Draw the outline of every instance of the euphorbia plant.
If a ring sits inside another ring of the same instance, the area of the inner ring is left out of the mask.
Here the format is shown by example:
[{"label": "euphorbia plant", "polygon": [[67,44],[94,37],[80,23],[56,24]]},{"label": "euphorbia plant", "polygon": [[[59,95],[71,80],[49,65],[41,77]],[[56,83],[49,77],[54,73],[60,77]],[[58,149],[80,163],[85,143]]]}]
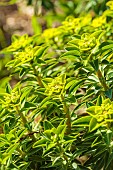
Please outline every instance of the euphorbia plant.
[{"label": "euphorbia plant", "polygon": [[[70,26],[67,33],[67,30],[62,33],[63,25],[54,29],[59,34],[55,34],[42,40],[46,34],[38,36],[29,37],[25,35],[21,37],[15,36],[11,46],[4,50],[4,53],[13,54],[14,58],[7,65],[8,69],[11,69],[13,75],[18,76],[19,82],[12,87],[9,82],[6,87],[6,91],[0,95],[0,125],[1,129],[0,140],[0,163],[1,169],[29,169],[35,170],[40,169],[46,169],[89,170],[108,170],[112,170],[113,154],[113,94],[112,96],[113,87],[112,83],[113,77],[112,57],[113,51],[112,28],[111,30],[113,12],[111,6],[112,3],[110,1],[110,9],[104,12],[105,20],[96,26],[94,28],[94,20],[100,20],[100,18],[89,19],[86,23],[83,18],[72,19],[64,22]],[[73,31],[73,24],[77,26]],[[81,24],[76,25],[76,21]],[[66,35],[68,39],[64,39]]]}]

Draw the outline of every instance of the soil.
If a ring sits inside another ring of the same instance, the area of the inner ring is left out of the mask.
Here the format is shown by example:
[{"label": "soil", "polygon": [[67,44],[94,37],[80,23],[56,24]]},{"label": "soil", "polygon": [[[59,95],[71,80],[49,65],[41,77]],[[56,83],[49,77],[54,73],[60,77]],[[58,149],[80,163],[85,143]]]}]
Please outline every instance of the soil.
[{"label": "soil", "polygon": [[4,6],[0,6],[0,37],[0,48],[4,48],[6,46],[10,45],[11,41],[11,36],[14,34],[22,35],[25,34],[32,35],[33,33],[31,22],[31,18],[33,14],[33,7],[29,6],[25,6],[27,5],[25,3],[20,1],[20,3],[11,5]]}]

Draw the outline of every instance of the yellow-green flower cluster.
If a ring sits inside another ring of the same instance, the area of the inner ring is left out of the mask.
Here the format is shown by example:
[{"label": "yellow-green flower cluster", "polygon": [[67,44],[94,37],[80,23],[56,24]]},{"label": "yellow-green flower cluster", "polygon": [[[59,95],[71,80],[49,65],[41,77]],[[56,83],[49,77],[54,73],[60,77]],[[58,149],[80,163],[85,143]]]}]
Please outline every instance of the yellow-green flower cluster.
[{"label": "yellow-green flower cluster", "polygon": [[[61,23],[63,24],[57,28],[51,28],[47,29],[43,32],[42,36],[46,41],[47,42],[52,43],[52,46],[54,42],[55,43],[59,46],[59,42],[61,46],[62,42],[64,44],[70,39],[69,36],[74,34],[78,34],[82,26],[83,27],[89,25],[89,24],[91,20],[91,15],[86,15],[86,17],[83,17],[75,18],[71,16],[67,17],[65,21]],[[52,40],[54,41],[51,41]]]},{"label": "yellow-green flower cluster", "polygon": [[11,108],[17,105],[18,105],[18,104],[20,100],[20,95],[18,90],[14,89],[13,89],[9,95],[9,93],[5,93],[4,96],[3,100],[0,100],[1,105],[2,103],[2,108]]},{"label": "yellow-green flower cluster", "polygon": [[42,45],[42,46],[36,44],[36,41],[34,41],[35,36],[31,37],[28,37],[28,35],[23,35],[22,37],[18,37],[18,39],[15,39],[9,47],[4,50],[5,53],[10,53],[14,55],[14,59],[12,63],[12,61],[7,64],[8,67],[14,67],[12,68],[16,67],[21,66],[21,65],[29,62],[34,59],[39,58],[42,56],[47,47],[47,44],[46,46]]},{"label": "yellow-green flower cluster", "polygon": [[[53,46],[53,43],[58,48],[62,46],[68,42],[71,38],[71,35],[73,38],[75,34],[81,35],[85,33],[92,33],[98,30],[105,30],[106,32],[106,34],[104,36],[106,40],[106,36],[111,35],[113,31],[112,32],[113,22],[113,18],[112,20],[113,14],[113,1],[110,1],[105,4],[111,8],[103,12],[104,13],[100,16],[94,16],[90,14],[87,14],[83,17],[81,16],[77,18],[75,18],[71,16],[67,17],[65,21],[61,23],[63,24],[62,25],[56,28],[54,28],[48,29],[43,32],[42,37]],[[108,15],[109,16],[111,17],[110,20],[107,20]],[[88,46],[90,46],[86,43],[85,45],[83,41],[83,45]],[[92,44],[92,40],[90,44]]]},{"label": "yellow-green flower cluster", "polygon": [[64,22],[62,22],[62,27],[65,32],[65,34],[70,34],[77,33],[80,29],[80,18],[75,18],[70,16],[69,18],[68,16]]},{"label": "yellow-green flower cluster", "polygon": [[79,46],[79,47],[82,51],[86,51],[91,49],[95,47],[96,45],[96,38],[92,36],[89,35],[91,34],[86,33],[81,36],[81,40],[78,42]]},{"label": "yellow-green flower cluster", "polygon": [[12,43],[6,50],[6,51],[11,52],[20,51],[24,50],[25,47],[32,43],[32,41],[33,41],[31,37],[27,37],[29,36],[25,34],[26,35],[20,36],[16,36],[13,38],[13,42]]},{"label": "yellow-green flower cluster", "polygon": [[34,48],[31,46],[26,46],[24,50],[22,51],[16,52],[14,53],[15,57],[15,59],[17,62],[16,61],[17,65],[15,66],[18,66],[32,60],[36,55],[36,53],[39,48],[39,46],[34,47]]},{"label": "yellow-green flower cluster", "polygon": [[46,89],[45,93],[50,96],[55,95],[59,95],[64,91],[64,87],[66,82],[65,80],[65,76],[64,75],[60,75],[62,76],[59,76],[52,80],[53,81],[47,84],[49,85],[46,85]]},{"label": "yellow-green flower cluster", "polygon": [[106,24],[106,16],[102,15],[102,16],[94,18],[92,21],[92,26],[96,28],[99,27],[101,27]]},{"label": "yellow-green flower cluster", "polygon": [[102,102],[101,106],[92,106],[87,109],[87,112],[93,117],[97,119],[97,122],[104,122],[105,124],[109,122],[112,122],[113,121],[111,117],[111,114],[113,117],[113,102],[111,101],[109,100],[111,99],[106,99]]},{"label": "yellow-green flower cluster", "polygon": [[60,30],[61,29],[53,28],[48,28],[50,29],[46,29],[43,34],[42,36],[47,40],[51,39],[58,36],[62,33]]},{"label": "yellow-green flower cluster", "polygon": [[109,6],[110,10],[113,10],[113,0],[110,1],[105,4],[108,6]]}]

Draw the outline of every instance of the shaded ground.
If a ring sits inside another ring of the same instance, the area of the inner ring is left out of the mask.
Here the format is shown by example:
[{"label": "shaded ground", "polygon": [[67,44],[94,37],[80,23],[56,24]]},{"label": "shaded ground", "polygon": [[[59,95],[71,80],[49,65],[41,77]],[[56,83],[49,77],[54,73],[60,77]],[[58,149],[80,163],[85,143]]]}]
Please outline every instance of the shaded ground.
[{"label": "shaded ground", "polygon": [[31,17],[33,14],[33,8],[31,7],[26,6],[24,3],[19,3],[17,4],[5,6],[0,6],[0,48],[4,48],[4,47],[9,45],[11,41],[11,38],[12,34],[17,34],[22,35],[26,33],[30,35],[34,34],[33,33],[31,22]]}]

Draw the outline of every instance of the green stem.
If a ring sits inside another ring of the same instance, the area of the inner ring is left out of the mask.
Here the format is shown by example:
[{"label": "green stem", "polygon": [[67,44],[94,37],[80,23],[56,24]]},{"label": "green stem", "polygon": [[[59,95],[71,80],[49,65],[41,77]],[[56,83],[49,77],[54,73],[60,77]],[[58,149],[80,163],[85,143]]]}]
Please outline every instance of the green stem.
[{"label": "green stem", "polygon": [[61,157],[62,155],[64,159],[67,163],[68,166],[69,163],[68,158],[65,154],[64,148],[63,148],[59,142],[58,140],[57,143],[57,144],[60,150],[61,154]]},{"label": "green stem", "polygon": [[5,48],[7,45],[5,37],[3,32],[1,28],[0,29],[0,43],[2,48]]},{"label": "green stem", "polygon": [[[19,111],[18,107],[16,105],[16,110],[17,114],[21,117],[24,127],[26,128],[26,124],[28,124],[28,122],[26,118],[23,113]],[[35,137],[33,133],[32,137],[33,141],[35,141]],[[29,130],[28,129],[28,133],[31,133],[33,131]]]},{"label": "green stem", "polygon": [[21,156],[22,157],[26,156],[25,155],[25,154],[19,147],[15,150],[17,150]]},{"label": "green stem", "polygon": [[40,87],[43,87],[43,82],[42,84],[41,76],[40,76],[38,71],[36,70],[35,65],[34,67],[32,63],[31,65],[33,69],[34,75],[36,76],[38,83]]},{"label": "green stem", "polygon": [[66,125],[67,124],[68,129],[67,130],[67,134],[70,134],[71,132],[71,119],[69,111],[69,108],[67,106],[65,100],[64,102],[64,97],[61,93],[61,98],[63,105],[64,112],[66,115],[67,121]]},{"label": "green stem", "polygon": [[27,125],[27,120],[23,114],[23,113],[19,111],[18,107],[16,105],[16,109],[17,115],[18,113],[21,118],[24,126],[25,126],[26,123]]},{"label": "green stem", "polygon": [[105,79],[102,74],[100,70],[99,69],[96,73],[99,80],[105,91],[109,89],[109,88],[106,83]]},{"label": "green stem", "polygon": [[43,87],[42,80],[41,82],[41,78],[38,74],[37,76],[37,79],[40,87]]},{"label": "green stem", "polygon": [[110,166],[110,170],[113,170],[113,161],[112,159]]}]

